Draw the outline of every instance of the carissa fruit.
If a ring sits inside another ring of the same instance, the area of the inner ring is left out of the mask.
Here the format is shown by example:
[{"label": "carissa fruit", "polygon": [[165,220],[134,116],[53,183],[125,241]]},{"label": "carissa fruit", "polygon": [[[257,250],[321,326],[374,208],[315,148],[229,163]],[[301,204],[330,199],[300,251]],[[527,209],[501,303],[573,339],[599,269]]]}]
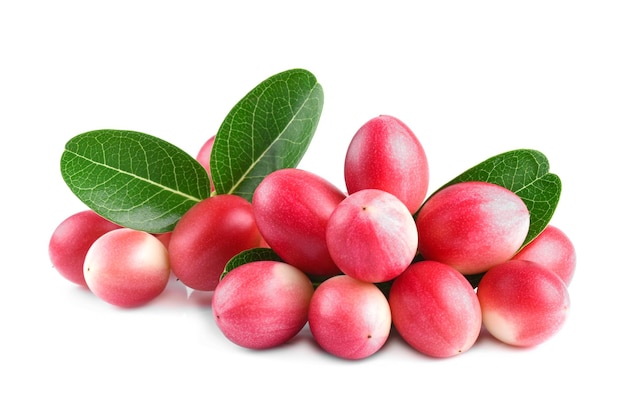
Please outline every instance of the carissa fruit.
[{"label": "carissa fruit", "polygon": [[311,332],[315,340],[323,350],[338,357],[353,360],[362,359],[370,356],[380,350],[389,337],[391,326],[391,312],[386,298],[380,289],[374,284],[361,281],[345,275],[338,275],[323,281],[316,289],[311,300],[308,317]]},{"label": "carissa fruit", "polygon": [[313,291],[313,285],[309,278],[300,270],[286,263],[266,260],[247,263],[239,266],[228,272],[219,283],[215,290],[212,301],[212,310],[217,326],[229,340],[240,346],[253,349],[265,349],[281,345],[295,336],[306,324],[309,304]]},{"label": "carissa fruit", "polygon": [[514,346],[527,347],[542,343],[556,333],[563,325],[569,312],[570,302],[567,286],[556,273],[535,262],[524,260],[511,260],[494,267],[485,273],[477,288],[477,295],[482,310],[483,322],[488,332],[498,340]]},{"label": "carissa fruit", "polygon": [[106,302],[119,307],[130,308],[146,304],[162,293],[166,286],[170,275],[170,270],[167,249],[160,240],[150,233],[127,228],[119,228],[106,233],[96,240],[89,249],[86,255],[84,263],[84,275],[88,287],[95,295]]},{"label": "carissa fruit", "polygon": [[426,201],[418,213],[415,221],[419,235],[419,253],[427,260],[440,261],[453,267],[463,274],[469,275],[481,273],[509,259],[519,250],[525,239],[530,225],[530,215],[527,207],[520,197],[511,191],[501,186],[487,182],[471,181],[451,185],[437,192]]},{"label": "carissa fruit", "polygon": [[393,323],[401,337],[412,347],[422,353],[433,357],[442,358],[454,356],[464,352],[474,345],[479,335],[482,326],[480,305],[473,288],[463,275],[451,267],[437,261],[418,261],[412,265],[392,283],[389,295]]},{"label": "carissa fruit", "polygon": [[388,192],[399,198],[407,207],[412,214],[418,210],[426,195],[429,182],[429,169],[425,151],[415,134],[401,121],[393,116],[381,115],[366,122],[356,133],[350,143],[346,153],[344,167],[344,176],[348,194],[365,189],[380,189]]},{"label": "carissa fruit", "polygon": [[83,268],[85,257],[89,249],[96,239],[108,232],[120,228],[120,226],[104,218],[92,210],[84,210],[68,217],[56,227],[51,236],[48,248],[49,256],[53,266],[61,276],[72,282],[81,286],[87,286],[83,272]]},{"label": "carissa fruit", "polygon": [[563,231],[552,225],[548,225],[536,238],[514,255],[513,259],[520,259],[534,261],[544,266],[558,274],[567,286],[571,283],[576,267],[576,254],[574,246],[572,242]]},{"label": "carissa fruit", "polygon": [[171,234],[168,246],[172,271],[183,284],[192,289],[203,291],[213,291],[216,286],[227,262],[239,252],[259,246],[262,240],[255,222],[252,206],[246,199],[236,195],[222,194],[208,198],[196,204],[181,217]]},{"label": "carissa fruit", "polygon": [[213,147],[215,140],[215,135],[209,138],[201,147],[198,151],[196,156],[196,160],[205,168],[209,176],[211,183],[211,191],[214,191],[215,189],[211,176],[210,163],[210,159]]},{"label": "carissa fruit", "polygon": [[404,271],[415,257],[418,243],[418,235],[415,223],[411,214],[404,204],[394,195],[378,189],[364,189],[350,195],[340,203],[329,218],[326,233],[326,240],[331,257],[343,273],[357,279],[374,283],[389,281]]},{"label": "carissa fruit", "polygon": [[256,221],[264,241],[286,262],[310,274],[331,276],[341,272],[329,254],[326,241],[326,228],[329,217],[336,207],[346,197],[345,193],[323,178],[306,170],[294,168],[286,168],[272,172],[264,178],[255,190],[252,202]]}]

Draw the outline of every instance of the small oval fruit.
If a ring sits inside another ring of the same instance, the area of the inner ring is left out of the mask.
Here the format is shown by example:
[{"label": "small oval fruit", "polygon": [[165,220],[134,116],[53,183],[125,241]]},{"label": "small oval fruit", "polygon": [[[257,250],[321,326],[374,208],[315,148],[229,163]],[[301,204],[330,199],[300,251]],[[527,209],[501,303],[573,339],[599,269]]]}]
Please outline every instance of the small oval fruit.
[{"label": "small oval fruit", "polygon": [[80,286],[87,286],[83,271],[84,260],[89,249],[96,239],[108,232],[120,228],[120,226],[104,218],[92,210],[84,210],[68,217],[56,227],[51,236],[48,247],[49,257],[54,267],[62,277]]},{"label": "small oval fruit", "polygon": [[380,189],[388,192],[399,198],[407,207],[412,214],[417,212],[427,193],[429,182],[429,169],[426,155],[421,143],[408,126],[397,118],[387,115],[381,115],[366,122],[356,133],[350,143],[346,153],[344,167],[344,176],[348,194],[365,189]]},{"label": "small oval fruit", "polygon": [[334,275],[340,272],[329,253],[325,237],[327,223],[331,213],[347,195],[331,183],[318,175],[302,169],[286,168],[272,172],[263,179],[255,190],[252,201],[256,222],[265,242],[286,262],[308,273],[316,275]]},{"label": "small oval fruit", "polygon": [[215,139],[215,135],[213,135],[202,145],[197,154],[196,159],[200,164],[204,167],[208,174],[210,179],[211,191],[214,191],[215,189],[211,175],[210,164],[210,160],[213,147]]},{"label": "small oval fruit", "polygon": [[84,275],[88,287],[97,297],[115,306],[126,308],[131,308],[143,305],[154,299],[162,293],[168,282],[170,274],[169,262],[167,249],[160,240],[150,233],[126,228],[119,228],[106,233],[97,239],[88,250],[84,263]]},{"label": "small oval fruit", "polygon": [[453,184],[444,188],[433,195],[425,202],[415,218],[420,240],[418,250],[424,259],[438,261],[451,266],[463,274],[471,275],[485,272],[490,268],[511,258],[519,250],[525,239],[530,225],[530,215],[527,207],[520,197],[511,191],[501,186],[487,182],[472,181]]},{"label": "small oval fruit", "polygon": [[323,350],[340,358],[355,360],[366,358],[379,351],[388,339],[391,327],[391,312],[386,297],[376,285],[352,278],[346,275],[338,275],[324,281],[316,288],[310,303],[308,318],[311,332],[315,340]]},{"label": "small oval fruit", "polygon": [[254,261],[237,267],[227,273],[216,287],[212,301],[213,316],[218,327],[229,340],[240,346],[253,349],[265,349],[274,347],[285,343],[295,336],[306,324],[309,304],[313,293],[313,285],[309,278],[300,270],[286,263],[275,261]]},{"label": "small oval fruit", "polygon": [[389,281],[401,273],[410,265],[416,254],[418,243],[418,233],[412,215],[404,204],[392,194],[378,189],[364,189],[349,195],[338,205],[329,218],[326,233],[326,241],[331,256],[342,272],[356,279],[374,283]]},{"label": "small oval fruit", "polygon": [[484,326],[493,337],[510,345],[524,347],[534,346],[544,342],[554,335],[563,325],[569,312],[570,302],[567,286],[556,273],[535,262],[524,260],[510,260],[487,271],[476,289],[482,312]]},{"label": "small oval fruit", "polygon": [[429,356],[440,358],[452,357],[466,351],[473,346],[479,336],[482,325],[481,310],[478,299],[473,288],[464,276],[451,267],[437,261],[418,261],[412,265],[392,283],[389,296],[393,324],[403,339],[416,350]]},{"label": "small oval fruit", "polygon": [[537,237],[513,256],[513,259],[520,259],[534,261],[545,266],[559,275],[566,285],[570,284],[574,275],[576,264],[576,254],[574,246],[572,242],[564,232],[555,226],[548,225]]},{"label": "small oval fruit", "polygon": [[171,234],[168,246],[172,271],[183,284],[192,289],[203,291],[213,291],[216,286],[227,262],[239,252],[259,246],[261,241],[261,237],[256,224],[251,203],[238,195],[220,194],[203,200],[195,205],[181,217]]}]

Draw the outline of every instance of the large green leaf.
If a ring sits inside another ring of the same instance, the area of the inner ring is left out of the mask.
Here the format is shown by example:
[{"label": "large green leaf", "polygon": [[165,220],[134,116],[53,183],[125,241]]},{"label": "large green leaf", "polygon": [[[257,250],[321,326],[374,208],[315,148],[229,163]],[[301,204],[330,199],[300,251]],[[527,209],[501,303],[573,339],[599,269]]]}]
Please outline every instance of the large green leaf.
[{"label": "large green leaf", "polygon": [[302,69],[293,69],[275,75],[260,83],[233,107],[220,126],[217,132],[210,161],[211,173],[217,194],[235,194],[250,200],[256,187],[267,174],[282,168],[294,167],[299,163],[308,147],[318,124],[323,105],[323,90],[312,73]]},{"label": "large green leaf", "polygon": [[161,139],[139,132],[119,130],[97,130],[81,134],[68,141],[61,157],[61,172],[64,180],[74,194],[90,208],[104,217],[122,226],[155,233],[161,233],[171,231],[179,219],[191,206],[210,195],[210,182],[207,172],[194,158],[175,146]]},{"label": "large green leaf", "polygon": [[544,230],[555,212],[560,196],[562,185],[559,177],[555,174],[549,172],[549,162],[545,155],[536,150],[528,149],[517,149],[494,156],[467,170],[443,186],[439,190],[452,184],[468,181],[483,181],[498,184],[516,193],[525,203],[530,213],[530,228],[523,245],[528,243]]}]

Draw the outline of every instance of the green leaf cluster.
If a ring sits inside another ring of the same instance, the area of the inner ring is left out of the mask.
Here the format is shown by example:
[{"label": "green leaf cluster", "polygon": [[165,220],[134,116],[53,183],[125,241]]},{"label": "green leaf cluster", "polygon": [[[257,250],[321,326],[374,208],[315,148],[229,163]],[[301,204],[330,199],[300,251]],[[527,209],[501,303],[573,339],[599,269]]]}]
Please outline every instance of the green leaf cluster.
[{"label": "green leaf cluster", "polygon": [[[61,172],[64,180],[74,194],[90,208],[102,216],[122,226],[154,233],[170,232],[183,214],[195,204],[211,195],[209,174],[196,159],[170,143],[150,135],[132,131],[105,129],[83,133],[69,140],[61,157]],[[211,158],[211,174],[217,194],[235,194],[250,200],[257,185],[267,174],[279,169],[297,166],[309,145],[319,121],[323,105],[323,90],[313,74],[303,69],[291,69],[270,77],[251,90],[227,115],[217,132]]]}]

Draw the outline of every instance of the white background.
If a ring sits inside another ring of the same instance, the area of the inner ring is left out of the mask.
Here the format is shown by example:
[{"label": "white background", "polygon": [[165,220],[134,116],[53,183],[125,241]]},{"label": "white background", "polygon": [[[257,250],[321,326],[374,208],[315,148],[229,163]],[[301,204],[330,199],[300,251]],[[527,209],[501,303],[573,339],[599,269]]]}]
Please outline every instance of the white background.
[{"label": "white background", "polygon": [[[3,274],[0,298],[0,417],[53,416],[256,416],[262,412],[278,416],[567,416],[624,416],[624,281],[623,160],[620,148],[626,136],[625,15],[619,1],[430,2],[368,1],[353,2],[194,2],[184,0],[83,2],[49,1],[3,2],[0,8],[0,132],[2,155]],[[320,351],[305,330],[285,347],[258,353],[235,346],[222,336],[211,318],[210,294],[188,294],[182,286],[171,285],[158,300],[142,308],[127,311],[110,306],[59,276],[48,259],[47,244],[54,227],[66,217],[84,208],[61,179],[58,163],[66,141],[78,133],[101,128],[128,129],[153,134],[195,154],[205,139],[214,134],[229,109],[255,85],[270,75],[297,66],[315,73],[325,92],[325,105],[315,137],[300,167],[316,172],[342,188],[343,157],[350,138],[363,123],[379,114],[392,114],[407,123],[422,141],[431,165],[431,190],[489,156],[520,147],[542,150],[563,182],[562,198],[552,223],[566,232],[577,246],[578,267],[569,291],[573,307],[563,330],[546,343],[531,349],[511,349],[484,335],[469,352],[451,359],[434,360],[409,349],[395,334],[378,354],[357,363],[336,359]]]}]

